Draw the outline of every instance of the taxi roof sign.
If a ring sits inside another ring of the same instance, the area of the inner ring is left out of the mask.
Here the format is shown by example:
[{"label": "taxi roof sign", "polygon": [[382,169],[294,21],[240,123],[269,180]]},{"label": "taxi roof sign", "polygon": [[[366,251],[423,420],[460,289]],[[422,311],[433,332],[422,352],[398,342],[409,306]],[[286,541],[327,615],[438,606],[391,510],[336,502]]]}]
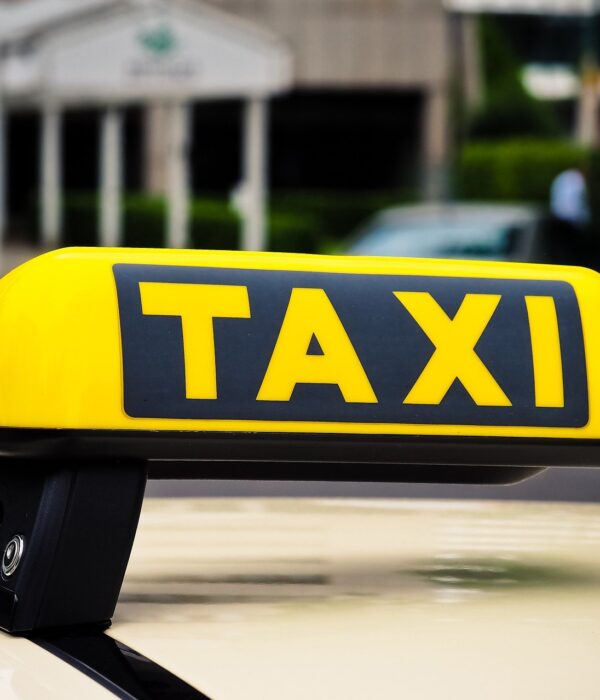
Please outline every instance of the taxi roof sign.
[{"label": "taxi roof sign", "polygon": [[5,546],[12,539],[20,543],[18,565],[0,573],[0,629],[17,632],[93,623],[107,625],[113,614],[137,525],[147,476],[395,481],[507,482],[552,465],[600,465],[600,275],[586,269],[514,264],[186,251],[64,249],[34,259],[0,279],[0,455],[4,456],[0,485]]},{"label": "taxi roof sign", "polygon": [[[58,454],[85,444],[102,453],[166,460],[201,459],[368,462],[486,464],[537,466],[573,462],[565,447],[584,447],[588,462],[595,460],[595,444],[600,438],[600,275],[581,268],[500,263],[309,256],[284,254],[114,249],[63,249],[32,260],[0,280],[0,325],[6,340],[0,347],[0,421],[6,454],[39,454],[51,443]],[[505,447],[483,459],[484,448],[463,459],[470,447],[490,442]],[[538,452],[511,456],[507,444],[540,446]],[[431,454],[441,445],[451,448],[443,456]],[[299,449],[292,458],[288,448],[292,443]]]}]

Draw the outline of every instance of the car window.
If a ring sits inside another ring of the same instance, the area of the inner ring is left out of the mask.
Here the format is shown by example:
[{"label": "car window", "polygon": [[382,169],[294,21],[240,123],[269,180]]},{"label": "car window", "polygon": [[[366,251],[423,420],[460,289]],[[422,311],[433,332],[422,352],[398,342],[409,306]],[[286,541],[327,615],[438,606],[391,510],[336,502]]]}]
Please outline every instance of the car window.
[{"label": "car window", "polygon": [[462,258],[487,260],[508,258],[515,249],[519,248],[528,228],[525,224],[505,225],[485,225],[469,224],[448,226],[437,223],[433,225],[417,225],[402,227],[383,224],[370,230],[354,243],[348,252],[354,255],[375,255],[384,256]]}]

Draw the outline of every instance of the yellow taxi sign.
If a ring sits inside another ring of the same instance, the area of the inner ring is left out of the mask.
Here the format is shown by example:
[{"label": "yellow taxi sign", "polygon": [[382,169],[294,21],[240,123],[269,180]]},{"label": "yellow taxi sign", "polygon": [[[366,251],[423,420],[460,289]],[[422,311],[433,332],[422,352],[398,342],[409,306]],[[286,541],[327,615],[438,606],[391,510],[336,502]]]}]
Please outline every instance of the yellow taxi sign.
[{"label": "yellow taxi sign", "polygon": [[5,340],[0,347],[0,427],[86,430],[375,435],[534,438],[597,440],[600,436],[600,323],[600,276],[585,269],[517,264],[184,251],[66,249],[42,256],[14,271],[0,282],[0,325]]},{"label": "yellow taxi sign", "polygon": [[[103,622],[112,616],[132,544],[147,477],[467,482],[507,483],[529,476],[547,465],[600,465],[600,276],[588,270],[513,264],[184,251],[65,249],[32,260],[0,280],[0,454],[3,458],[3,481],[11,494],[10,530],[21,545],[19,562],[4,571],[0,629],[18,632]],[[89,544],[73,557],[73,545]]]}]

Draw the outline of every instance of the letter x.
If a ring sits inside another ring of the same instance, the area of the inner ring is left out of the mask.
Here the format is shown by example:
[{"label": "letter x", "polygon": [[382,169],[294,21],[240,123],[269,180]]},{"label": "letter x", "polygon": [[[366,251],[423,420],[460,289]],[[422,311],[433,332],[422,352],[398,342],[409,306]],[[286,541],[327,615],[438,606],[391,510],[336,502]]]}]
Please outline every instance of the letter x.
[{"label": "letter x", "polygon": [[429,292],[393,292],[435,346],[435,351],[411,390],[404,400],[404,404],[420,404],[439,405],[456,379],[460,381],[475,403],[480,406],[511,406],[511,402],[477,354],[474,349],[493,315],[500,300],[500,295],[484,294],[467,294],[453,319],[449,318]]}]

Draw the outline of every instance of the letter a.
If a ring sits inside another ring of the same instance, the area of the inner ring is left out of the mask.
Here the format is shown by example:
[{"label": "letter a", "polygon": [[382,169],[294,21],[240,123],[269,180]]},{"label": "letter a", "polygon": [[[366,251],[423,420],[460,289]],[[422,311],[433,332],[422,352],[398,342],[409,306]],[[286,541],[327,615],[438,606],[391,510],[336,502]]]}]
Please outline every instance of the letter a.
[{"label": "letter a", "polygon": [[[350,340],[332,304],[324,290],[308,288],[294,288],[291,294],[289,303],[269,365],[257,397],[258,401],[289,401],[297,384],[338,384],[344,400],[349,403],[377,403],[377,398]],[[322,350],[322,354],[309,354],[309,347],[314,336]]]}]

